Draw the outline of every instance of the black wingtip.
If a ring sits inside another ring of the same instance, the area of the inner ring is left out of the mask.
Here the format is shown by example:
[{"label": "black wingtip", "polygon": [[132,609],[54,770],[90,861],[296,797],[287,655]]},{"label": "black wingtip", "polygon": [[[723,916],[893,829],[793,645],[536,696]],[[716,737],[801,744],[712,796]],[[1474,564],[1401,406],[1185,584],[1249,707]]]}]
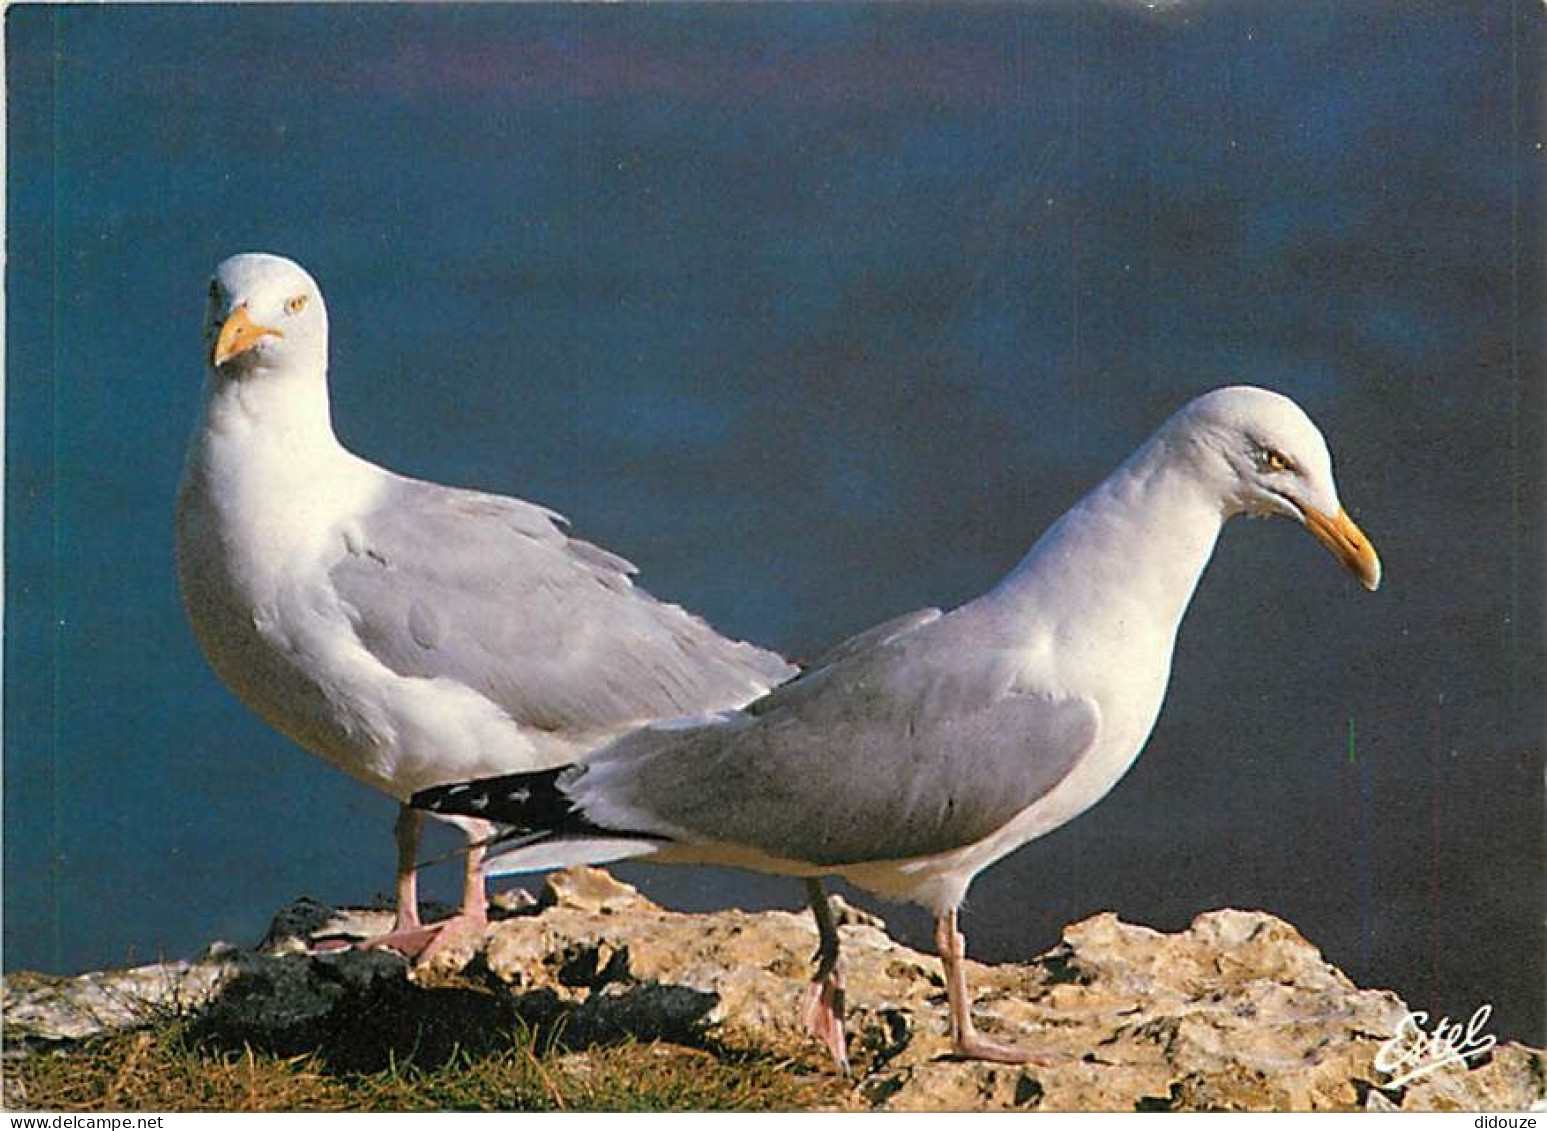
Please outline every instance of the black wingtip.
[{"label": "black wingtip", "polygon": [[409,801],[412,807],[438,814],[480,818],[531,830],[568,830],[585,823],[575,805],[561,790],[557,780],[572,767],[562,766],[547,770],[514,774],[438,786],[416,792]]}]

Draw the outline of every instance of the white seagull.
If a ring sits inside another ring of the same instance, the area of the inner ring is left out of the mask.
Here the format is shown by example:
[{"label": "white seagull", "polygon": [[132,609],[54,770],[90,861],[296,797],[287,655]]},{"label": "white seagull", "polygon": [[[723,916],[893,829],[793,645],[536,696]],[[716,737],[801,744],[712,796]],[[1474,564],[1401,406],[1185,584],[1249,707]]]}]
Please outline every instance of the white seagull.
[{"label": "white seagull", "polygon": [[[315,281],[295,263],[273,255],[243,254],[222,262],[210,284],[205,356],[209,367],[202,412],[188,453],[176,507],[177,568],[185,608],[206,658],[240,700],[280,731],[356,779],[402,800],[433,784],[574,762],[611,738],[652,720],[739,705],[795,673],[781,657],[719,636],[703,621],[634,587],[630,562],[568,535],[561,515],[524,501],[409,479],[376,466],[342,448],[332,430],[327,387],[328,319]],[[375,941],[413,954],[434,946],[438,929],[454,922],[487,920],[479,843],[490,829],[482,820],[457,820],[471,840],[461,914],[431,928],[419,922],[414,868],[422,815],[404,804],[397,822],[397,914],[393,932]]]},{"label": "white seagull", "polygon": [[[709,863],[804,877],[836,875],[884,897],[918,903],[934,912],[955,1050],[962,1056],[1015,1063],[1037,1058],[979,1034],[972,1019],[956,912],[975,875],[1013,850],[1077,817],[1109,792],[1132,764],[1152,730],[1164,698],[1178,626],[1225,521],[1236,515],[1282,515],[1304,524],[1372,592],[1380,584],[1380,560],[1338,501],[1327,445],[1305,413],[1286,397],[1252,387],[1230,387],[1194,399],[1042,536],[1015,569],[990,592],[946,614],[929,608],[882,625],[843,644],[822,663],[742,709],[646,727],[597,752],[585,765],[429,790],[412,803],[440,813],[477,813],[515,827],[513,846],[485,866],[490,874],[633,853],[664,863]],[[829,1048],[843,1067],[842,988],[835,929],[812,889],[822,946],[819,1001]]]}]

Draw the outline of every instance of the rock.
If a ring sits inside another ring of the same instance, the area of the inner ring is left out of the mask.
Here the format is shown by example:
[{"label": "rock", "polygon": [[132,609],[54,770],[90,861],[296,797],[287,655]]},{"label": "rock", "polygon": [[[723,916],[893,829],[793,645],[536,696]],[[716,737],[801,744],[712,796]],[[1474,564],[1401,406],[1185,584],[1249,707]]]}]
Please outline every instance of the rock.
[{"label": "rock", "polygon": [[491,912],[497,916],[506,916],[527,914],[539,908],[539,900],[524,888],[512,888],[507,890],[491,894],[489,898]]},{"label": "rock", "polygon": [[[1058,945],[1025,965],[972,966],[976,1018],[985,1033],[1024,1043],[1050,1059],[1044,1068],[963,1063],[951,1059],[939,961],[895,943],[869,918],[842,914],[855,1108],[893,1110],[1520,1110],[1543,1101],[1547,1078],[1542,1052],[1506,1044],[1472,1067],[1447,1066],[1395,1089],[1374,1066],[1376,1050],[1394,1034],[1408,1007],[1391,992],[1358,989],[1289,924],[1264,913],[1223,910],[1200,915],[1187,930],[1167,935],[1103,913],[1066,928]],[[552,877],[535,908],[518,905],[481,935],[458,940],[418,968],[383,952],[306,953],[318,941],[376,933],[390,925],[390,914],[294,905],[280,913],[263,950],[67,980],[20,974],[5,979],[7,1036],[58,1042],[133,1024],[173,1007],[190,1012],[199,1038],[229,1047],[251,1046],[287,1055],[317,1049],[337,1068],[364,1071],[410,1057],[429,1063],[453,1049],[499,1048],[515,1025],[536,1027],[582,1057],[587,1047],[631,1037],[791,1057],[813,1071],[829,1071],[824,1053],[798,1024],[817,934],[805,912],[681,914],[665,910],[602,871],[585,870]]]},{"label": "rock", "polygon": [[1,1001],[8,1054],[80,1040],[103,1031],[135,1028],[204,1008],[235,967],[228,956],[208,960],[162,963],[124,970],[88,973],[75,977],[57,977],[26,972],[5,975]]},{"label": "rock", "polygon": [[619,880],[600,868],[578,867],[550,874],[537,901],[538,908],[561,907],[582,912],[609,915],[643,906],[653,906],[632,886]]},{"label": "rock", "polygon": [[394,913],[378,909],[337,909],[308,897],[303,897],[280,909],[273,918],[257,950],[270,955],[305,954],[315,949],[344,949],[354,942],[386,933],[394,926]]},{"label": "rock", "polygon": [[443,1063],[460,1049],[477,1054],[506,1044],[517,1015],[509,998],[468,987],[447,987],[431,993],[409,981],[407,960],[387,950],[345,950],[314,954],[249,954],[240,960],[220,988],[193,1017],[189,1035],[197,1042],[221,1049],[251,1048],[285,1057],[320,1051],[332,1069],[341,1072],[378,1072],[396,1060],[415,1059],[430,1066]]},{"label": "rock", "polygon": [[830,893],[827,898],[836,926],[868,926],[885,931],[886,927],[885,921],[881,916],[848,903],[842,896],[836,893]]},{"label": "rock", "polygon": [[298,943],[313,934],[323,931],[338,916],[338,912],[330,906],[312,898],[303,896],[280,909],[271,920],[270,925],[259,947],[265,950],[289,950],[292,943]]}]

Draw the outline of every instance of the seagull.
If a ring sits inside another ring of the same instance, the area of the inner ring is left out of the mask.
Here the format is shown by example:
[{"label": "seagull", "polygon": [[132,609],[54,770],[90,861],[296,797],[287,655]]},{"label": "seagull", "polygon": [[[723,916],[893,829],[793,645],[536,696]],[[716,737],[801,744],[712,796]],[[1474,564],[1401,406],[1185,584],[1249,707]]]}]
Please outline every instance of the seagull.
[{"label": "seagull", "polygon": [[[1302,524],[1373,592],[1382,571],[1373,546],[1338,502],[1327,445],[1311,420],[1289,398],[1242,385],[1217,390],[1191,401],[1045,533],[1016,567],[989,592],[949,612],[924,609],[860,634],[795,679],[743,707],[687,720],[657,722],[616,740],[580,765],[440,787],[415,795],[413,804],[437,813],[476,813],[513,828],[506,850],[485,865],[490,874],[523,871],[531,860],[579,862],[617,850],[663,863],[718,864],[809,879],[833,874],[887,899],[918,903],[934,913],[955,1054],[967,1058],[1022,1064],[1040,1057],[981,1034],[972,1019],[957,911],[975,875],[1004,856],[1080,815],[1108,793],[1134,762],[1160,713],[1178,627],[1225,522],[1235,515],[1284,516]],[[834,1058],[844,1067],[837,932],[815,901],[825,993],[814,1005],[824,1014]]]},{"label": "seagull", "polygon": [[[359,781],[405,802],[414,791],[445,782],[572,763],[612,738],[654,719],[738,706],[797,671],[773,653],[719,636],[702,620],[635,587],[629,561],[569,535],[562,515],[525,501],[406,478],[372,464],[341,447],[331,427],[327,381],[328,319],[320,288],[301,266],[272,254],[241,254],[220,263],[210,284],[205,330],[208,376],[176,503],[176,559],[182,599],[202,652],[234,695],[275,728]],[[454,918],[425,928],[418,915],[415,864],[423,814],[403,804],[397,822],[396,919],[391,933],[369,942],[426,957],[456,924],[488,921],[479,847],[491,830],[476,812],[454,820],[470,837],[461,910]]]}]

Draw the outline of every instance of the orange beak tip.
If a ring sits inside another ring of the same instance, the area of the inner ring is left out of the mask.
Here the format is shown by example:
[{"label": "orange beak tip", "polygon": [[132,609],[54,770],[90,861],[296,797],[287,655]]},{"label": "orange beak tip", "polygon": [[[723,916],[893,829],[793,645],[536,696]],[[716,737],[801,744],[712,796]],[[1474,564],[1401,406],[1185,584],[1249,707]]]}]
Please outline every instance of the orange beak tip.
[{"label": "orange beak tip", "polygon": [[219,332],[211,356],[212,365],[217,368],[252,349],[266,336],[283,337],[280,330],[256,323],[250,317],[245,306],[238,306],[226,319]]},{"label": "orange beak tip", "polygon": [[1341,507],[1336,515],[1329,515],[1309,507],[1304,507],[1305,523],[1311,532],[1359,581],[1370,592],[1378,591],[1382,578],[1382,564],[1373,545],[1347,513]]}]

